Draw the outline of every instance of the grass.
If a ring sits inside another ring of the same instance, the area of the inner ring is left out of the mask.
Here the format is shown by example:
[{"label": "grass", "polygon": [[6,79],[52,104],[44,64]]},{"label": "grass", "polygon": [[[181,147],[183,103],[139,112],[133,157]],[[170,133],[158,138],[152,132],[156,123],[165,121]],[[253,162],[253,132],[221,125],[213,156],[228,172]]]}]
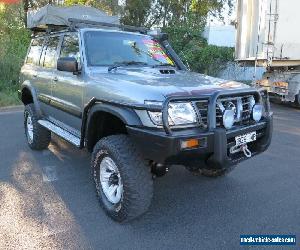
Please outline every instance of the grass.
[{"label": "grass", "polygon": [[0,93],[0,107],[11,106],[20,105],[21,103],[21,101],[19,100],[17,91],[13,90],[2,90]]}]

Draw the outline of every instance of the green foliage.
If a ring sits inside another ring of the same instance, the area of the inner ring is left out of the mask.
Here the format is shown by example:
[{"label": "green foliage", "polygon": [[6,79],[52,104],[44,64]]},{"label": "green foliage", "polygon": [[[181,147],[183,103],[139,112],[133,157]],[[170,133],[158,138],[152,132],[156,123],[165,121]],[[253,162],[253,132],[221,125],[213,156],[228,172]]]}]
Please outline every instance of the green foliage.
[{"label": "green foliage", "polygon": [[18,88],[19,81],[18,83],[20,69],[25,57],[30,39],[30,33],[24,28],[23,23],[23,15],[21,6],[16,6],[12,5],[8,6],[0,12],[0,57],[0,106],[6,103],[7,105],[17,103],[16,94]]},{"label": "green foliage", "polygon": [[[147,2],[150,0],[138,0],[144,4],[144,8],[149,8],[149,10],[144,10],[145,13],[150,13],[145,20],[144,26],[150,27],[157,26],[165,28],[170,26],[188,24],[192,27],[201,26],[205,22],[208,15],[217,16],[222,20],[222,10],[227,4],[230,10],[231,9],[233,0],[152,0],[150,6]],[[126,12],[123,14],[130,16],[130,12]],[[128,1],[126,7],[132,2]]]},{"label": "green foliage", "polygon": [[7,90],[7,89],[3,91],[0,91],[0,107],[7,106],[11,106],[19,104],[21,104],[20,100],[19,99],[16,91],[12,90]]},{"label": "green foliage", "polygon": [[234,61],[234,48],[212,46],[214,45],[208,45],[206,40],[201,36],[201,28],[195,29],[185,25],[179,26],[174,25],[163,29],[163,31],[169,34],[169,40],[172,46],[181,58],[185,64],[189,66],[192,71],[203,73],[213,76],[217,76],[219,72],[225,68],[228,61]]},{"label": "green foliage", "polygon": [[151,4],[151,0],[142,0],[144,1],[138,0],[126,0],[126,5],[123,10],[123,13],[121,18],[121,22],[128,25],[139,26],[145,26],[146,24],[147,17],[149,16],[150,12]]},{"label": "green foliage", "polygon": [[116,15],[120,12],[120,8],[118,5],[118,0],[77,0],[65,0],[63,5],[70,6],[75,4],[91,6],[99,9],[106,12],[107,13],[112,15]]},{"label": "green foliage", "polygon": [[207,45],[202,47],[197,44],[191,44],[185,48],[182,53],[184,55],[181,57],[185,58],[192,71],[204,73],[213,76],[217,76],[220,71],[226,68],[226,62],[234,60],[234,50],[233,48],[213,46],[214,45]]},{"label": "green foliage", "polygon": [[163,28],[163,32],[166,32],[169,36],[169,40],[173,47],[176,52],[179,53],[187,48],[191,48],[194,46],[192,45],[199,46],[205,46],[206,42],[204,38],[202,38],[201,33],[202,27],[199,26],[197,29],[193,29],[192,27],[187,24],[182,24],[184,25],[176,25]]},{"label": "green foliage", "polygon": [[87,4],[88,1],[86,0],[65,0],[65,5],[70,6],[76,4],[84,5]]}]

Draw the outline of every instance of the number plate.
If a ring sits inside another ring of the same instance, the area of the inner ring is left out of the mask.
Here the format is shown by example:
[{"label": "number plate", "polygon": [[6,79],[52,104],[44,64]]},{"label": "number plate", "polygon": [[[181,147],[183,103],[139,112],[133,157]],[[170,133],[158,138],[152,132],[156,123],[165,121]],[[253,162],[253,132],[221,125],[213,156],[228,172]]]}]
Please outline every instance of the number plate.
[{"label": "number plate", "polygon": [[240,146],[256,140],[256,131],[246,134],[238,136],[235,137],[236,145],[236,146]]}]

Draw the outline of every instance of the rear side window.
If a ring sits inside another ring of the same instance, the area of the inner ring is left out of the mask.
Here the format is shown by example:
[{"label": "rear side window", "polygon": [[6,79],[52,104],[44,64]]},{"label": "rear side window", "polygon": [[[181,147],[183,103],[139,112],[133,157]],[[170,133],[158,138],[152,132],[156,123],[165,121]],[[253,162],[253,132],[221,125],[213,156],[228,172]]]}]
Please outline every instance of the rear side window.
[{"label": "rear side window", "polygon": [[33,39],[31,45],[26,61],[27,64],[38,65],[39,65],[39,61],[41,56],[42,48],[43,48],[44,38],[35,38],[37,39]]},{"label": "rear side window", "polygon": [[49,37],[49,38],[46,45],[45,50],[45,54],[43,66],[47,68],[55,68],[56,64],[57,56],[57,48],[59,43],[60,37],[56,36],[54,37]]},{"label": "rear side window", "polygon": [[60,57],[71,57],[76,58],[79,64],[80,62],[79,43],[78,37],[77,34],[72,34],[68,35],[65,35],[64,38],[61,50]]}]

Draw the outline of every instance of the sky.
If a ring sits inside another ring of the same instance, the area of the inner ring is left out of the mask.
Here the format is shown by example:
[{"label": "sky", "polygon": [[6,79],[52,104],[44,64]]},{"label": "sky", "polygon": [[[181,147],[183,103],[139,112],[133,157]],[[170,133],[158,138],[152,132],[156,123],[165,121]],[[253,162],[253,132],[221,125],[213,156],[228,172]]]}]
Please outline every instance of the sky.
[{"label": "sky", "polygon": [[208,19],[208,22],[210,22],[210,25],[230,25],[231,21],[235,20],[236,18],[236,3],[234,3],[233,8],[231,12],[231,14],[229,14],[229,9],[227,5],[225,7],[223,11],[224,21],[224,23],[217,18],[212,16],[211,15]]}]

